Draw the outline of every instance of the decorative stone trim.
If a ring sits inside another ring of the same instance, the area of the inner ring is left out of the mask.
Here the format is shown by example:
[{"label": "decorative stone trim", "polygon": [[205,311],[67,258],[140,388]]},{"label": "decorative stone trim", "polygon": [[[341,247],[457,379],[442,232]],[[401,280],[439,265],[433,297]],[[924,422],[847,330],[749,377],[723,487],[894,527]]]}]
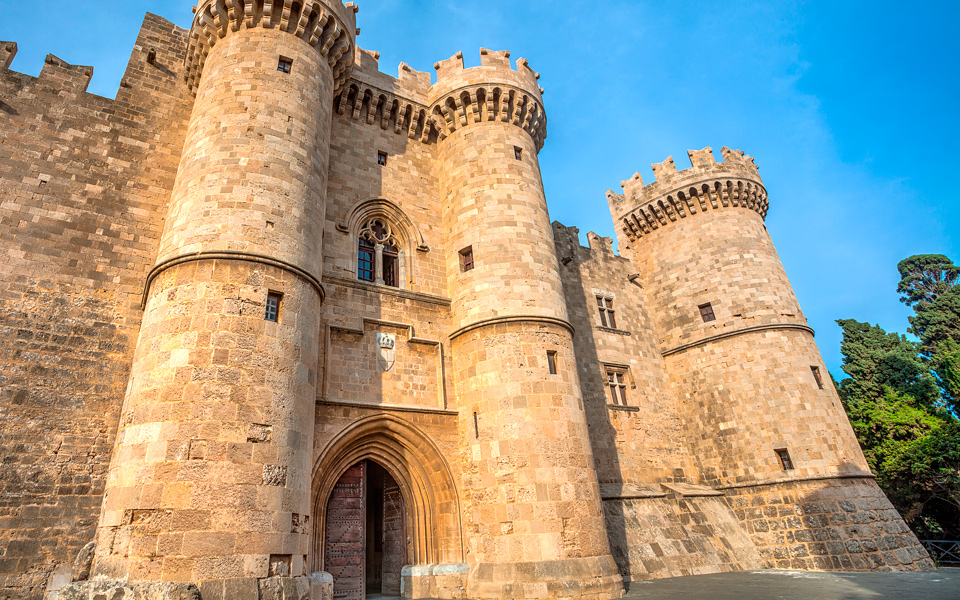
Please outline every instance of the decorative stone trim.
[{"label": "decorative stone trim", "polygon": [[547,134],[545,112],[541,102],[530,93],[518,87],[501,83],[491,82],[466,86],[450,91],[436,100],[430,108],[430,119],[441,141],[456,130],[485,121],[499,121],[520,127],[532,137],[538,151],[542,148]]},{"label": "decorative stone trim", "polygon": [[425,303],[448,307],[451,305],[451,300],[445,297],[419,292],[412,291],[401,288],[377,284],[350,278],[343,277],[329,273],[324,273],[323,280],[332,284],[355,288],[386,295],[390,295]]},{"label": "decorative stone trim", "polygon": [[432,414],[448,416],[458,416],[459,412],[455,410],[404,405],[384,405],[368,404],[356,402],[335,401],[319,399],[318,405],[341,406],[369,410],[373,410],[386,413],[393,412],[401,412],[427,414]]},{"label": "decorative stone trim", "polygon": [[770,324],[754,326],[725,332],[695,341],[667,350],[661,352],[661,357],[665,357],[699,346],[718,340],[745,334],[764,330],[781,329],[794,329],[808,332],[812,337],[815,332],[811,327],[802,324],[780,323]]},{"label": "decorative stone trim", "polygon": [[715,162],[710,146],[698,151],[688,150],[692,167],[678,173],[672,157],[652,166],[658,180],[645,186],[639,172],[621,183],[625,194],[620,195],[608,190],[607,197],[613,215],[621,230],[629,240],[635,241],[666,225],[707,210],[731,207],[748,208],[765,218],[769,207],[767,194],[752,158],[741,151],[723,147],[724,162]]},{"label": "decorative stone trim", "polygon": [[360,224],[371,219],[381,217],[401,228],[400,234],[402,238],[401,243],[422,252],[429,252],[429,247],[425,241],[424,237],[414,221],[399,205],[383,197],[376,197],[360,201],[352,207],[343,221],[336,224],[337,230],[344,233],[358,232]]},{"label": "decorative stone trim", "polygon": [[429,107],[401,97],[389,92],[359,81],[351,79],[343,87],[339,94],[334,100],[336,114],[349,116],[354,120],[372,125],[377,123],[384,131],[391,127],[396,134],[406,133],[408,139],[418,139],[424,143],[428,142],[432,130],[430,121],[427,117]]},{"label": "decorative stone trim", "polygon": [[[185,59],[184,78],[191,90],[196,91],[207,55],[220,38],[244,28],[251,29],[257,27],[269,29],[275,28],[300,38],[318,49],[333,70],[334,92],[338,89],[350,75],[354,62],[355,42],[355,26],[346,23],[328,7],[316,1],[303,3],[292,0],[206,0],[197,10],[190,32],[187,53]],[[344,7],[344,14],[356,11],[356,6],[351,3]]]},{"label": "decorative stone trim", "polygon": [[608,333],[624,336],[632,336],[632,333],[629,331],[619,329],[600,326],[595,326],[595,330],[603,332]]},{"label": "decorative stone trim", "polygon": [[384,131],[391,127],[396,134],[406,133],[408,139],[418,139],[423,143],[444,139],[456,130],[485,121],[500,121],[520,127],[533,138],[538,151],[543,147],[546,136],[546,118],[543,106],[533,95],[517,87],[500,83],[481,83],[452,90],[438,99],[429,107],[356,80],[350,80],[334,100],[335,111],[341,115],[348,115],[355,121],[378,124]]},{"label": "decorative stone trim", "polygon": [[156,265],[147,275],[141,302],[141,308],[145,308],[152,283],[160,273],[174,266],[190,262],[205,260],[236,260],[257,263],[282,269],[292,273],[304,279],[313,286],[318,293],[322,303],[325,297],[325,292],[320,280],[303,269],[291,263],[271,257],[258,254],[224,250],[222,251],[199,252],[177,256],[166,260]]},{"label": "decorative stone trim", "polygon": [[574,327],[567,321],[558,318],[535,315],[517,315],[513,316],[494,317],[475,322],[462,327],[456,330],[448,336],[451,341],[463,334],[476,329],[503,323],[520,322],[541,322],[560,326],[567,329],[572,336],[575,332]]},{"label": "decorative stone trim", "polygon": [[854,474],[843,474],[782,478],[771,480],[731,484],[731,485],[718,486],[714,489],[721,490],[738,489],[745,488],[778,485],[799,482],[824,481],[829,480],[856,479],[876,479],[875,475],[871,473],[856,473]]}]

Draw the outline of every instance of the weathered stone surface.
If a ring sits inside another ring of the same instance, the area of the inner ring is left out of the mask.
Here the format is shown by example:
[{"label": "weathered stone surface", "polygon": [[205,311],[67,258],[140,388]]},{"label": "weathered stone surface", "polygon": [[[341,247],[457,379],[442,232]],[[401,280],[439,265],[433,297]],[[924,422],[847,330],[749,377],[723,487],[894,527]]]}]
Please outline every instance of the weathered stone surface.
[{"label": "weathered stone surface", "polygon": [[71,575],[72,581],[84,581],[89,578],[93,560],[94,559],[95,543],[91,541],[81,549],[73,563]]},{"label": "weathered stone surface", "polygon": [[400,498],[393,507],[395,543],[383,589],[439,598],[613,598],[621,593],[623,580],[771,566],[806,569],[924,569],[930,560],[874,483],[832,386],[818,387],[810,367],[826,370],[763,222],[770,202],[752,158],[730,148],[689,151],[691,169],[663,160],[649,185],[636,174],[608,197],[620,245],[590,232],[583,248],[576,229],[550,223],[538,160],[547,132],[539,74],[506,52],[481,49],[480,66],[465,68],[462,53],[436,63],[437,81],[402,64],[396,79],[379,71],[377,53],[355,47],[356,6],[335,0],[223,2],[201,1],[189,31],[147,14],[116,100],[86,94],[92,70],[49,55],[37,79],[8,69],[17,44],[0,42],[0,538],[0,597],[140,600],[332,598],[334,577],[323,573],[328,500],[341,475],[362,459],[376,462],[394,481]]},{"label": "weathered stone surface", "polygon": [[107,580],[96,580],[92,581],[75,582],[59,591],[59,600],[201,600],[200,592],[196,585],[184,583],[144,583],[132,584],[124,582]]}]

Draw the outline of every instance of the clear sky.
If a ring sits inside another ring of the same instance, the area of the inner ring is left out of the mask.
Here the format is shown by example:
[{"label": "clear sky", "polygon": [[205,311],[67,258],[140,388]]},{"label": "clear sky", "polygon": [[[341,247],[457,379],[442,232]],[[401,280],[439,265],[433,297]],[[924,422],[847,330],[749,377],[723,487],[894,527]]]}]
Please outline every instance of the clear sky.
[{"label": "clear sky", "polygon": [[[777,0],[708,2],[586,1],[547,2],[359,0],[360,46],[381,52],[380,68],[394,76],[400,60],[433,74],[433,63],[462,50],[467,66],[479,64],[479,47],[511,50],[512,58],[525,57],[542,76],[548,120],[548,138],[540,157],[551,217],[586,232],[614,235],[603,192],[637,171],[652,182],[651,164],[672,155],[680,169],[690,166],[685,151],[710,145],[719,159],[722,145],[742,149],[756,158],[771,201],[766,223],[831,372],[839,376],[839,318],[854,318],[905,333],[909,311],[896,299],[897,261],[916,253],[942,253],[960,263],[960,22],[960,2],[851,1],[785,2]],[[146,10],[186,27],[191,22],[190,0],[68,2],[0,0],[0,39],[19,42],[13,69],[36,76],[47,53],[96,69],[89,91],[113,98]]]}]

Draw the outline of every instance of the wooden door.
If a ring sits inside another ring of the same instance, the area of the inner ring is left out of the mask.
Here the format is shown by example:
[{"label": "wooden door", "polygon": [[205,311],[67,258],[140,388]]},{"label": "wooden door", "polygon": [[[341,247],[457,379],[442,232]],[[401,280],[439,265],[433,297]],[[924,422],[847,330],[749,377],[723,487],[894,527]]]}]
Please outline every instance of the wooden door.
[{"label": "wooden door", "polygon": [[388,475],[384,480],[383,503],[383,529],[382,594],[396,596],[400,595],[401,568],[405,564],[406,550],[406,542],[404,532],[404,508],[399,486]]},{"label": "wooden door", "polygon": [[324,543],[324,569],[332,575],[334,584],[334,598],[338,600],[364,600],[364,583],[365,539],[364,532],[366,487],[365,462],[361,461],[347,470],[338,481],[331,494],[326,510],[326,531]]}]

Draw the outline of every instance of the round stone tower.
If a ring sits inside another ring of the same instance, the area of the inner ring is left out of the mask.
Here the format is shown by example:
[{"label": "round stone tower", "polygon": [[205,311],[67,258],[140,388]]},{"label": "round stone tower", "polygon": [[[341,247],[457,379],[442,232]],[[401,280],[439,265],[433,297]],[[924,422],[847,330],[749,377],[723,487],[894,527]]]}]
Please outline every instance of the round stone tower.
[{"label": "round stone tower", "polygon": [[439,134],[438,153],[444,229],[447,237],[447,272],[453,317],[452,350],[463,447],[463,478],[466,542],[470,573],[466,593],[469,598],[610,598],[622,595],[622,583],[609,549],[574,359],[572,340],[537,157],[547,131],[538,77],[521,58],[513,71],[508,53],[482,50],[480,67],[464,69],[461,54],[437,64],[438,80],[430,91],[431,115]]},{"label": "round stone tower", "polygon": [[719,487],[837,477],[869,477],[868,468],[805,319],[764,224],[768,205],[766,191],[751,157],[723,147],[724,162],[716,163],[711,148],[688,152],[693,167],[678,173],[671,157],[653,167],[657,181],[646,187],[638,174],[623,183],[624,196],[608,193],[622,253],[635,262],[656,319],[657,335],[673,388],[684,405],[688,443],[693,456],[700,461],[704,481]]},{"label": "round stone tower", "polygon": [[155,267],[148,277],[143,320],[100,521],[93,574],[131,583],[153,581],[198,583],[204,598],[301,597],[308,542],[309,491],[321,301],[321,244],[325,210],[332,97],[353,63],[356,7],[329,0],[320,2],[205,0],[195,13],[186,61],[186,80],[196,97]]}]

